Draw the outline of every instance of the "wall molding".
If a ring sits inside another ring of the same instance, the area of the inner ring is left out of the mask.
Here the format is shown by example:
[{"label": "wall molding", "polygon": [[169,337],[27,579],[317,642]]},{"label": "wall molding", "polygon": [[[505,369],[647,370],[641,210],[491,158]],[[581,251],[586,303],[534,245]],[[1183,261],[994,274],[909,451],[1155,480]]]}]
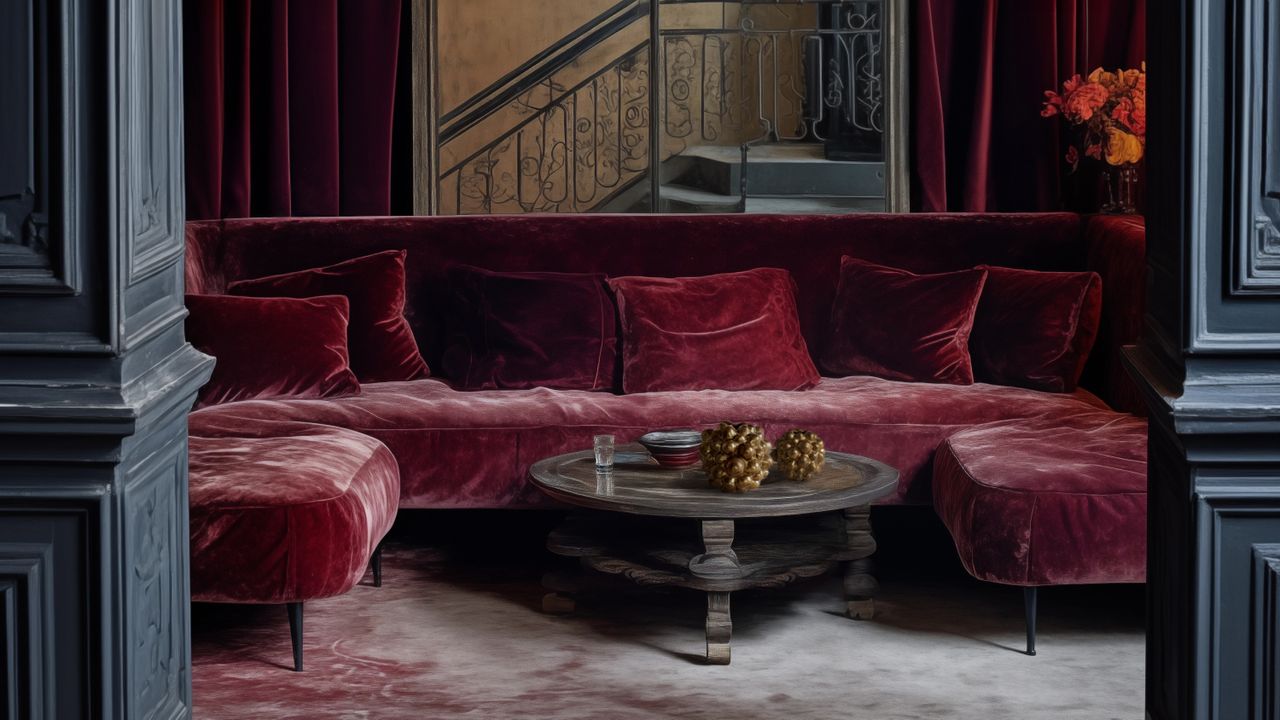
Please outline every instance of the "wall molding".
[{"label": "wall molding", "polygon": [[1280,9],[1267,0],[1233,0],[1234,48],[1229,59],[1234,102],[1229,104],[1237,116],[1230,129],[1235,148],[1233,176],[1241,197],[1230,235],[1233,261],[1233,295],[1280,297],[1280,125],[1273,116],[1280,99],[1280,57]]}]

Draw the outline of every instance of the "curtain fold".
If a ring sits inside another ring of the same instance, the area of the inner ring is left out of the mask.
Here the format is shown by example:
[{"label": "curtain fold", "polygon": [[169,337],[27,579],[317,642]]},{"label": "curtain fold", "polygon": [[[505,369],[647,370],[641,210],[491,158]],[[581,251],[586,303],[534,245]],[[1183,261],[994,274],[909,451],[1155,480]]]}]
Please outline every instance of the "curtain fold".
[{"label": "curtain fold", "polygon": [[400,49],[402,0],[186,0],[185,13],[187,214],[189,219],[306,215],[385,215],[391,212],[392,141],[398,84]]},{"label": "curtain fold", "polygon": [[976,211],[1092,210],[1096,197],[1096,169],[1084,166],[1071,175],[1062,158],[1064,148],[1061,123],[1040,118],[1043,91],[1056,88],[1073,73],[1086,74],[1096,67],[1135,67],[1145,58],[1145,0],[915,0],[912,75],[912,157],[914,208],[923,211]]}]

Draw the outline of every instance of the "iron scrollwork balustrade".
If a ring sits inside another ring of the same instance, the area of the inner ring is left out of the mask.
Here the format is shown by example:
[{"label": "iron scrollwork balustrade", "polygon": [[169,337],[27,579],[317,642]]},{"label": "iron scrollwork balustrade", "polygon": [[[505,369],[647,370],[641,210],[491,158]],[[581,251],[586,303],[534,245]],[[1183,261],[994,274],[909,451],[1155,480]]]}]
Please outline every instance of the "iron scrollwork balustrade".
[{"label": "iron scrollwork balustrade", "polygon": [[550,79],[539,89],[551,99],[544,104],[535,103],[532,91],[515,102],[516,112],[526,116],[520,123],[443,173],[439,185],[455,202],[452,213],[539,212],[587,212],[600,205],[647,172],[649,165],[648,137],[650,122],[649,83],[649,45],[645,42],[567,91]]},{"label": "iron scrollwork balustrade", "polygon": [[[884,131],[882,0],[847,2],[782,0],[777,2],[743,2],[743,9],[766,7],[778,16],[775,29],[766,27],[751,15],[743,16],[737,28],[663,31],[664,111],[663,132],[674,152],[689,144],[754,143],[768,141],[823,142],[829,139],[824,129],[834,113],[859,131],[881,135]],[[829,22],[798,28],[807,5],[813,13],[828,13]]]}]

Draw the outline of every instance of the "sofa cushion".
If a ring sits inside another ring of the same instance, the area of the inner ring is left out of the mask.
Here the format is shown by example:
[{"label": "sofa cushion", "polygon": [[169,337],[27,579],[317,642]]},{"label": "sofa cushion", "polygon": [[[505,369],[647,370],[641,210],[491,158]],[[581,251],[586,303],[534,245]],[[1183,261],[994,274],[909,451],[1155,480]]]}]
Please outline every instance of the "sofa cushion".
[{"label": "sofa cushion", "polygon": [[453,296],[450,318],[454,328],[441,367],[456,387],[467,389],[516,389],[542,386],[562,389],[613,390],[616,384],[617,348],[617,313],[603,274],[541,272],[501,273],[468,266],[455,266],[448,274]]},{"label": "sofa cushion", "polygon": [[795,284],[787,270],[760,268],[752,270],[695,277],[666,278],[650,277],[618,277],[608,281],[616,296],[623,338],[623,388],[626,393],[707,389],[738,390],[796,390],[813,386],[819,379],[800,329],[795,298]]},{"label": "sofa cushion", "polygon": [[965,385],[974,382],[968,344],[976,310],[987,274],[981,269],[922,275],[845,256],[841,261],[840,276],[822,363],[824,371],[837,375],[868,374],[888,379]]},{"label": "sofa cushion", "polygon": [[228,287],[229,294],[262,297],[310,297],[320,295],[344,295],[350,300],[351,318],[349,329],[352,368],[361,382],[408,380],[429,375],[429,370],[419,351],[412,331],[405,317],[405,250],[395,250],[372,254],[327,266],[231,283]]},{"label": "sofa cushion", "polygon": [[396,518],[399,492],[398,466],[390,451],[374,439],[349,430],[306,423],[261,421],[251,422],[206,412],[190,416],[190,511],[192,600],[202,601],[260,603],[294,602],[342,594],[361,580],[371,554]]},{"label": "sofa cushion", "polygon": [[986,382],[1014,385],[1056,392],[1072,391],[1076,386],[1097,336],[1102,302],[1102,290],[1100,277],[1094,272],[1058,273],[985,266],[988,276],[978,307],[970,342],[970,350],[976,377]]},{"label": "sofa cushion", "polygon": [[724,419],[762,424],[770,440],[797,426],[819,433],[828,449],[862,454],[888,463],[901,471],[899,493],[885,502],[929,504],[932,456],[941,442],[954,433],[977,424],[1013,418],[1055,417],[1093,411],[1106,406],[1082,389],[1072,394],[1047,393],[1019,388],[978,384],[966,386],[896,382],[868,376],[824,380],[807,391],[688,391],[617,395],[596,392],[551,390],[459,391],[436,379],[365,385],[360,396],[330,400],[247,401],[198,411],[232,418],[303,420],[354,429],[380,439],[394,452],[401,466],[403,507],[512,507],[548,504],[526,480],[529,466],[543,457],[591,447],[593,433],[614,433],[619,443],[630,442],[651,429],[667,427],[709,427]]},{"label": "sofa cushion", "polygon": [[965,568],[976,578],[1005,584],[1028,586],[1060,584],[1143,582],[1146,568],[1146,422],[1138,417],[1106,411],[992,424],[955,433],[942,445],[934,462],[934,506],[950,532]]},{"label": "sofa cushion", "polygon": [[347,332],[348,322],[348,302],[343,296],[323,296],[304,299],[282,298],[246,298],[216,295],[188,295],[185,302],[189,313],[184,324],[187,338],[195,348],[217,359],[211,379],[199,392],[197,407],[252,398],[281,396],[304,397],[330,397],[359,392],[359,385],[348,364]]}]

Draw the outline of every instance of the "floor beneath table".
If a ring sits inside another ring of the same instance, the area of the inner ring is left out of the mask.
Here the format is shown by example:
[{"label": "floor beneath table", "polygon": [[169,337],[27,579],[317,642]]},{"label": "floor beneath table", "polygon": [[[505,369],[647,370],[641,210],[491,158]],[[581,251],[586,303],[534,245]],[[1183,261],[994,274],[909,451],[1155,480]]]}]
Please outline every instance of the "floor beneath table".
[{"label": "floor beneath table", "polygon": [[404,513],[399,528],[386,550],[383,588],[373,588],[370,579],[345,596],[306,604],[306,672],[292,673],[287,617],[282,607],[196,606],[194,614],[194,697],[196,718],[543,718],[628,720],[634,718],[968,718],[1067,719],[1142,718],[1143,675],[1142,588],[1133,586],[1045,589],[1040,596],[1039,656],[1024,657],[1021,592],[971,581],[924,531],[900,527],[897,516],[880,517],[882,593],[874,622],[843,618],[839,578],[830,576],[781,590],[749,591],[733,595],[733,662],[724,668],[702,665],[704,601],[700,594],[677,590],[584,598],[573,615],[555,618],[541,613],[541,571],[557,562],[539,550],[540,538],[556,519],[537,515]]}]

